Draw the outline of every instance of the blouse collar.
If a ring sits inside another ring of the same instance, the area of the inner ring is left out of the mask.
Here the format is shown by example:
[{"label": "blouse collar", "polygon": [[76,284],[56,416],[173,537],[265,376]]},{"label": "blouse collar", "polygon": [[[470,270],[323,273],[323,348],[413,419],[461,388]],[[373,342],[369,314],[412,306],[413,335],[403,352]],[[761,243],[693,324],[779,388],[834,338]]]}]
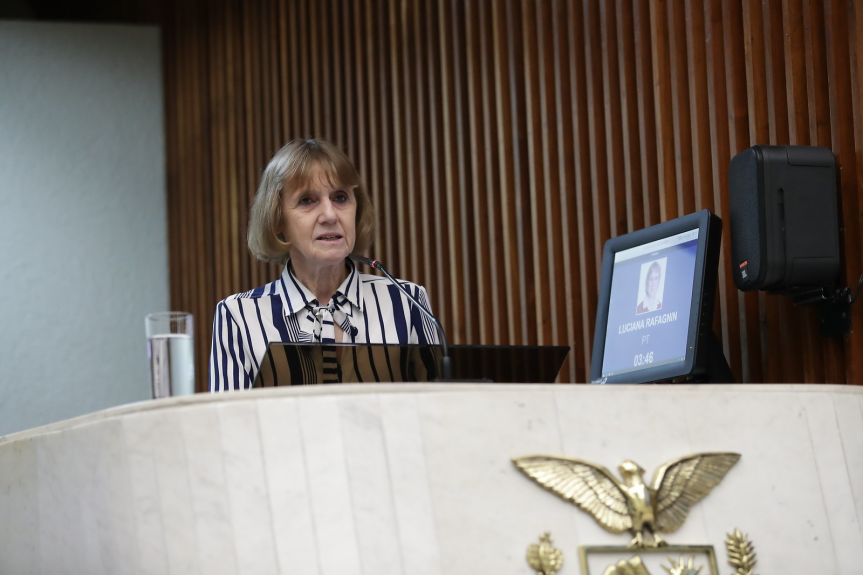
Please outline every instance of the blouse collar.
[{"label": "blouse collar", "polygon": [[[286,314],[294,314],[304,309],[311,303],[317,301],[315,296],[294,274],[289,259],[278,282],[278,290],[283,303]],[[347,300],[355,307],[362,311],[362,284],[357,269],[350,259],[346,260],[349,270],[348,275],[336,291],[333,297]],[[318,305],[327,305],[329,302],[318,302]]]}]

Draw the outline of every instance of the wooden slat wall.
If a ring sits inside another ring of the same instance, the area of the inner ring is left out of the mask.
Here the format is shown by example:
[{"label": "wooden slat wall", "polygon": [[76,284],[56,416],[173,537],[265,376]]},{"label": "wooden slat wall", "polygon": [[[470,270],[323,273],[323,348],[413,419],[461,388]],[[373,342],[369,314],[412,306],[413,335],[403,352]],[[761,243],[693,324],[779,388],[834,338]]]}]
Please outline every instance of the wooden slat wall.
[{"label": "wooden slat wall", "polygon": [[204,389],[212,316],[217,300],[275,279],[280,270],[250,259],[245,243],[248,209],[261,171],[272,154],[291,138],[311,136],[334,140],[354,159],[372,194],[380,220],[373,251],[396,274],[428,286],[434,307],[454,343],[569,344],[573,349],[561,381],[585,381],[588,376],[602,247],[608,238],[709,207],[726,220],[715,327],[739,381],[863,383],[863,304],[852,307],[855,332],[844,338],[821,340],[814,309],[793,307],[787,299],[736,291],[730,272],[727,169],[731,156],[756,143],[830,146],[839,162],[842,217],[843,285],[854,285],[863,268],[863,123],[860,92],[863,81],[863,9],[853,0],[293,0],[240,2],[179,0],[166,9],[164,40],[172,308],[192,311],[198,320],[197,359],[200,389]]}]

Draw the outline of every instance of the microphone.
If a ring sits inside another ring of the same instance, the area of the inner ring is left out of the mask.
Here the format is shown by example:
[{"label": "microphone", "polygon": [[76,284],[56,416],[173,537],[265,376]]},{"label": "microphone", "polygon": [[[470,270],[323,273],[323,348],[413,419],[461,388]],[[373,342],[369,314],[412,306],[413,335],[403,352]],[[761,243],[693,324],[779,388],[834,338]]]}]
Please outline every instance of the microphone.
[{"label": "microphone", "polygon": [[445,334],[441,324],[419,301],[410,294],[408,290],[387,272],[379,261],[375,260],[356,254],[351,253],[348,257],[355,262],[364,264],[368,266],[381,271],[389,281],[393,283],[424,315],[432,321],[436,328],[440,337],[442,349],[441,368],[441,377],[438,381],[452,381],[452,365]]}]

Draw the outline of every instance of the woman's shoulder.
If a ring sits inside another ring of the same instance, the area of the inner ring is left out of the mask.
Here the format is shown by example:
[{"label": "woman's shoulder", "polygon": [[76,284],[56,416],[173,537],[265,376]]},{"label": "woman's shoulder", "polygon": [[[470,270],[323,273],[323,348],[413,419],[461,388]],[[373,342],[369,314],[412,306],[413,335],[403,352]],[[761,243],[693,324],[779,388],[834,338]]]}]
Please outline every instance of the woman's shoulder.
[{"label": "woman's shoulder", "polygon": [[218,302],[218,306],[229,305],[244,300],[251,300],[265,298],[278,295],[277,286],[279,281],[274,281],[254,289],[230,295]]}]

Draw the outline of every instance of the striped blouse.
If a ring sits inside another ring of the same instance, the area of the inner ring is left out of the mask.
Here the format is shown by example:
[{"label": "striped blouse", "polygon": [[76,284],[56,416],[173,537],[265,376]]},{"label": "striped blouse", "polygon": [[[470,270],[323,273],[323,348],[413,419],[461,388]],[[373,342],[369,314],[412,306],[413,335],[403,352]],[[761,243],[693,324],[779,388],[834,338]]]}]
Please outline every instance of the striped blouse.
[{"label": "striped blouse", "polygon": [[[334,321],[344,330],[344,343],[436,344],[440,342],[434,325],[393,285],[385,278],[357,272],[353,262],[347,261],[351,271],[326,306],[321,306],[312,292],[295,277],[289,261],[279,279],[254,290],[230,296],[218,303],[215,314],[209,368],[209,387],[211,392],[251,388],[269,342],[318,342],[326,344],[334,341]],[[399,280],[410,293],[430,310],[425,287]]]}]

